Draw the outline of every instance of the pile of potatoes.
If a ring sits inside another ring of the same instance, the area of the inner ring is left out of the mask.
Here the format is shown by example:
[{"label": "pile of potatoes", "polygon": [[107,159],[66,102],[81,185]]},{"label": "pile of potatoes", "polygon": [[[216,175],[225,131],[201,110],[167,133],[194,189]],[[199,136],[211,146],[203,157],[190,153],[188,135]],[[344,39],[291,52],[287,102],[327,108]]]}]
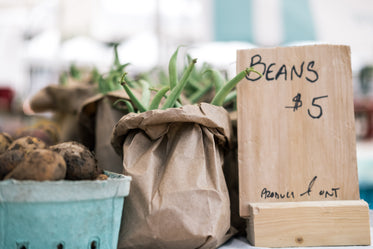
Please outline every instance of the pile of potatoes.
[{"label": "pile of potatoes", "polygon": [[85,146],[77,142],[64,142],[49,146],[39,138],[31,136],[26,136],[14,139],[8,133],[0,133],[0,180],[12,179],[21,180],[51,181],[54,180],[94,180],[98,179],[103,180],[108,178],[103,174],[103,170],[98,168],[94,154]]}]

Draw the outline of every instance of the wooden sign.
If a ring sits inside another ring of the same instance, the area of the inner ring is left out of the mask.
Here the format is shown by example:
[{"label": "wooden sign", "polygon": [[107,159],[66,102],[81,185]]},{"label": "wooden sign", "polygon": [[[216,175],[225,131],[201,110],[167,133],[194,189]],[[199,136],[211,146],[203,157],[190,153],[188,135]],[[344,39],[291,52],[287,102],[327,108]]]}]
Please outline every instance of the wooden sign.
[{"label": "wooden sign", "polygon": [[350,50],[348,46],[330,45],[316,45],[310,46],[237,50],[237,72],[252,67],[263,74],[262,78],[253,72],[237,85],[239,182],[240,202],[240,216],[249,217],[249,203],[313,201],[359,200],[359,188],[357,172],[355,131],[353,104],[352,76],[350,61]]}]

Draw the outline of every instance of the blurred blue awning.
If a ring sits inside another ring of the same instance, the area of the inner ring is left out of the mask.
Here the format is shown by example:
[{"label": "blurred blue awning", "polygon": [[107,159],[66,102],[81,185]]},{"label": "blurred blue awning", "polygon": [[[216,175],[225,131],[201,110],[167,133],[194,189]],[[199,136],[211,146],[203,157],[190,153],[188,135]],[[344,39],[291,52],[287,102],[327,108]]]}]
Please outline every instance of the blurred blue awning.
[{"label": "blurred blue awning", "polygon": [[214,0],[214,39],[217,41],[233,41],[231,40],[250,42],[259,46],[272,45],[276,45],[304,41],[312,41],[316,40],[314,22],[309,3],[309,0],[233,0],[229,1],[221,0]]}]

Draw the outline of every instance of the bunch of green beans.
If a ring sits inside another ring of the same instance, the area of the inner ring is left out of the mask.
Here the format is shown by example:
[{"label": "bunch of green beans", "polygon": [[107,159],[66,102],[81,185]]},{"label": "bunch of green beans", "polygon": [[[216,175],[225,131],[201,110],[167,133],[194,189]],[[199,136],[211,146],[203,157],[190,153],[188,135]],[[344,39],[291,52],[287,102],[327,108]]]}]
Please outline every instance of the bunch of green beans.
[{"label": "bunch of green beans", "polygon": [[[193,70],[188,80],[187,86],[184,91],[184,94],[192,105],[199,102],[209,102],[211,99],[211,97],[214,93],[214,81],[210,73],[205,73],[213,69],[209,64],[205,62],[202,66]],[[191,56],[187,55],[188,61],[191,61]]]},{"label": "bunch of green beans", "polygon": [[69,70],[64,72],[60,75],[59,82],[60,85],[66,85],[69,77],[75,80],[80,80],[81,78],[81,73],[78,67],[73,63],[69,65]]},{"label": "bunch of green beans", "polygon": [[[189,79],[188,86],[185,90],[185,94],[190,102],[192,104],[200,102],[210,102],[211,104],[223,106],[228,108],[232,102],[235,106],[236,95],[236,91],[234,88],[243,78],[251,72],[259,73],[252,69],[247,69],[238,74],[235,79],[233,79],[227,83],[227,81],[223,75],[223,73],[213,68],[205,62],[201,68],[193,71]],[[188,56],[188,60],[190,61],[191,56]],[[221,89],[224,87],[223,91]]]},{"label": "bunch of green beans", "polygon": [[[181,78],[178,77],[177,64],[177,58],[179,49],[178,47],[171,57],[168,66],[168,84],[160,89],[154,96],[152,100],[150,100],[151,96],[150,92],[152,88],[148,82],[144,80],[139,80],[137,83],[141,85],[142,89],[142,95],[140,100],[131,89],[134,83],[129,80],[126,73],[123,73],[120,83],[128,95],[131,101],[125,100],[118,100],[115,104],[120,101],[124,102],[130,112],[134,112],[135,108],[139,112],[145,112],[149,110],[160,109],[166,109],[181,106],[180,97],[187,85],[191,84],[190,78],[194,71],[197,60],[190,57],[188,57],[188,66],[184,68]],[[209,67],[204,67],[204,74],[209,75],[210,81],[211,83],[199,88],[193,96],[193,94],[188,97],[197,99],[207,91],[212,90],[213,85],[215,88],[215,96],[211,99],[211,104],[221,106],[223,105],[225,100],[235,97],[231,93],[232,89],[246,76],[247,76],[252,72],[262,75],[252,68],[248,68],[240,72],[231,80],[224,85],[224,79],[221,73]],[[160,106],[163,98],[165,99],[163,102],[162,106]],[[191,101],[191,103],[195,103],[195,101]]]},{"label": "bunch of green beans", "polygon": [[[127,77],[127,73],[124,73],[121,79],[121,84],[133,103],[133,107],[129,101],[124,101],[126,104],[129,110],[134,110],[135,108],[140,112],[144,112],[149,110],[160,109],[165,109],[174,107],[179,106],[178,101],[179,98],[188,81],[187,81],[193,69],[197,59],[193,59],[188,66],[184,71],[179,81],[178,76],[177,67],[177,63],[178,48],[171,57],[169,64],[169,85],[162,88],[157,92],[150,102],[150,94],[148,94],[149,89],[150,91],[149,85],[145,85],[145,80],[142,81],[143,86],[142,91],[142,95],[141,100],[136,97],[128,83],[130,82]],[[163,104],[160,108],[160,105],[162,98],[166,98]],[[165,95],[169,92],[170,91],[169,95]]]},{"label": "bunch of green beans", "polygon": [[114,45],[114,61],[108,73],[96,76],[96,80],[98,84],[98,89],[100,93],[105,94],[108,92],[122,89],[121,85],[119,83],[121,76],[124,72],[125,68],[129,65],[129,63],[121,64],[119,60],[118,52],[117,50],[118,44]]}]

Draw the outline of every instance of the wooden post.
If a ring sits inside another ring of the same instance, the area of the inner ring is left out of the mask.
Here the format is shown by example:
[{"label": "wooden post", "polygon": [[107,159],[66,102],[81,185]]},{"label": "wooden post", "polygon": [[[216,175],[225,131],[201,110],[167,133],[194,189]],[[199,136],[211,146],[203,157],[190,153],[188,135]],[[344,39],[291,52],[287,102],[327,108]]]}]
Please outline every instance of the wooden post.
[{"label": "wooden post", "polygon": [[[254,203],[262,204],[283,202],[288,203],[290,208],[292,202],[314,202],[354,200],[359,200],[359,186],[357,173],[355,127],[353,104],[352,78],[349,47],[338,45],[316,45],[308,46],[239,50],[237,54],[237,72],[252,67],[264,75],[261,77],[252,73],[239,83],[237,87],[239,183],[240,205],[240,215],[248,219],[253,214],[248,207]],[[255,227],[254,222],[250,229],[263,229]],[[313,214],[318,213],[316,206]]]}]

